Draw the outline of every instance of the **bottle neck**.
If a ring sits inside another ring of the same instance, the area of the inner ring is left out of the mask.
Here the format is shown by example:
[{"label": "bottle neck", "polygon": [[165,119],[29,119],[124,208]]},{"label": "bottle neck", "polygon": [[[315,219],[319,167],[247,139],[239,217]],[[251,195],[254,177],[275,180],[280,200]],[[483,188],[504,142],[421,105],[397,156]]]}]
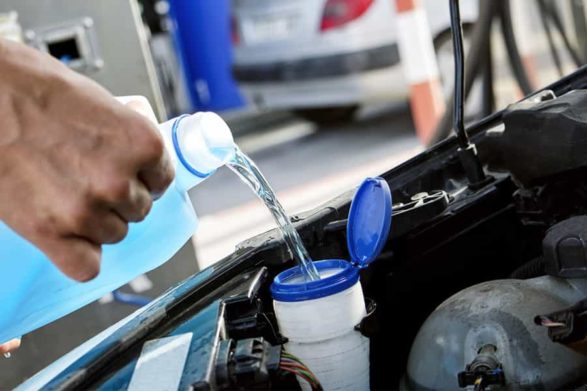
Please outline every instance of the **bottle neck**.
[{"label": "bottle neck", "polygon": [[[193,162],[194,158],[193,155],[190,163],[189,157],[185,156],[181,146],[186,144],[185,138],[180,141],[180,126],[182,125],[182,121],[190,117],[189,115],[183,115],[176,118],[171,128],[171,138],[175,155],[177,157],[178,161],[177,165],[181,164],[187,171],[198,178],[205,179],[214,172],[216,168],[213,166],[199,164],[194,167]],[[199,134],[195,135],[196,139],[191,140],[203,146],[205,144]],[[205,148],[199,147],[200,150]]]},{"label": "bottle neck", "polygon": [[223,165],[233,157],[236,148],[230,130],[224,121],[214,113],[197,113],[193,115],[183,115],[160,125],[160,129],[168,149],[175,161],[176,175],[176,187],[181,190],[186,191],[193,187],[215,172],[215,170]]}]

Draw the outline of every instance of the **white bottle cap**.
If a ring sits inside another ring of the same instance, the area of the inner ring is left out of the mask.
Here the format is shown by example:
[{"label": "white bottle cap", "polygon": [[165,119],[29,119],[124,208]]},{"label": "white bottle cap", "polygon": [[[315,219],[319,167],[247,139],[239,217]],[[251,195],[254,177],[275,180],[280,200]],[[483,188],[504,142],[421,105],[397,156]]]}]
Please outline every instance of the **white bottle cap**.
[{"label": "white bottle cap", "polygon": [[184,118],[180,122],[177,131],[177,141],[179,149],[178,154],[183,163],[187,165],[189,170],[207,176],[226,163],[231,159],[235,151],[235,146],[232,134],[229,127],[223,119],[215,113],[209,112],[200,112]]}]

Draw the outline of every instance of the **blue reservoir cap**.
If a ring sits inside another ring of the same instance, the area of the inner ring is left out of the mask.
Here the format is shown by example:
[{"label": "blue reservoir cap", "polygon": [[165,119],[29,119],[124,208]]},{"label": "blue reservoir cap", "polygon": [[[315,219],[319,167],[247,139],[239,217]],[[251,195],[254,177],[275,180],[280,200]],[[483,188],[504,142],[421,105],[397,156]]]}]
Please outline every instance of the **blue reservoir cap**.
[{"label": "blue reservoir cap", "polygon": [[352,263],[361,268],[367,267],[381,252],[387,240],[391,226],[392,206],[392,197],[390,189],[385,179],[378,178],[367,178],[359,187],[353,198],[349,213],[347,227],[347,243]]},{"label": "blue reservoir cap", "polygon": [[392,204],[391,192],[386,181],[381,178],[367,178],[358,189],[352,201],[347,224],[347,242],[351,258],[352,264],[344,260],[330,259],[313,262],[322,279],[316,281],[306,281],[298,265],[280,273],[275,277],[270,288],[272,296],[275,300],[286,302],[293,302],[317,299],[341,292],[351,287],[359,281],[359,268],[367,267],[380,253],[387,239],[391,227]]},{"label": "blue reservoir cap", "polygon": [[358,269],[354,267],[347,261],[334,259],[313,262],[322,279],[315,281],[306,281],[298,266],[285,270],[276,276],[270,288],[273,298],[278,301],[291,302],[311,300],[332,295],[343,291],[353,286],[359,279]]}]

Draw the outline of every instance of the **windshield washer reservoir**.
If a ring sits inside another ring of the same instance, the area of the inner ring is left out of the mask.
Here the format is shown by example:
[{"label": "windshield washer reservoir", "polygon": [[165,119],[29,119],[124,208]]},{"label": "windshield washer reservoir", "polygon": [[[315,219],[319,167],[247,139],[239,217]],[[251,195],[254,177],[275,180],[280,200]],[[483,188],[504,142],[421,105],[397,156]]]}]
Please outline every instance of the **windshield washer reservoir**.
[{"label": "windshield washer reservoir", "polygon": [[[271,286],[274,307],[280,331],[288,340],[286,349],[301,359],[317,376],[324,389],[333,390],[369,390],[369,340],[354,328],[366,315],[365,301],[359,278],[359,270],[366,267],[375,260],[385,245],[391,226],[392,204],[391,190],[383,178],[367,178],[358,189],[352,201],[347,224],[347,241],[351,262],[340,259],[330,259],[313,262],[321,278],[315,281],[307,281],[298,266],[285,270],[276,276]],[[302,390],[310,390],[309,384],[299,379]]]}]

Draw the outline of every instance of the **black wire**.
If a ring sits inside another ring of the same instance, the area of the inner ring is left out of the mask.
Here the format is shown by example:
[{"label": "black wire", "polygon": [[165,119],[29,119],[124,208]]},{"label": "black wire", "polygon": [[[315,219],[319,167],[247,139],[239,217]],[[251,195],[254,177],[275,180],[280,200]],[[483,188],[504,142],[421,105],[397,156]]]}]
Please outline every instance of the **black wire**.
[{"label": "black wire", "polygon": [[[473,28],[465,69],[465,98],[469,95],[471,88],[481,69],[483,63],[490,60],[485,58],[487,51],[486,47],[489,43],[492,22],[498,11],[499,2],[494,0],[479,0],[479,17]],[[429,146],[441,141],[450,135],[452,127],[452,111],[455,100],[451,99],[446,104],[446,111],[436,128],[435,132]]]},{"label": "black wire", "polygon": [[280,337],[280,336],[274,327],[271,321],[265,312],[260,312],[261,315],[265,318],[265,322],[267,323],[271,330],[272,334],[272,339],[273,337],[275,341],[279,341]]},{"label": "black wire", "polygon": [[454,93],[453,122],[458,141],[461,148],[467,148],[469,141],[467,134],[464,127],[464,76],[465,72],[463,38],[463,34],[460,15],[459,0],[449,0],[450,6],[451,27],[454,53],[454,78],[455,82]]},{"label": "black wire", "polygon": [[541,22],[546,36],[551,56],[556,67],[560,77],[562,77],[564,73],[561,60],[558,52],[555,46],[553,37],[550,25],[545,7],[543,1],[538,0],[539,10]]},{"label": "black wire", "polygon": [[462,26],[460,17],[459,0],[449,0],[450,7],[451,25],[455,64],[455,75],[454,100],[453,115],[454,127],[459,145],[458,154],[462,167],[469,182],[469,187],[473,189],[479,188],[486,184],[490,178],[486,176],[481,162],[474,145],[470,143],[464,125],[464,89],[465,67]]}]

